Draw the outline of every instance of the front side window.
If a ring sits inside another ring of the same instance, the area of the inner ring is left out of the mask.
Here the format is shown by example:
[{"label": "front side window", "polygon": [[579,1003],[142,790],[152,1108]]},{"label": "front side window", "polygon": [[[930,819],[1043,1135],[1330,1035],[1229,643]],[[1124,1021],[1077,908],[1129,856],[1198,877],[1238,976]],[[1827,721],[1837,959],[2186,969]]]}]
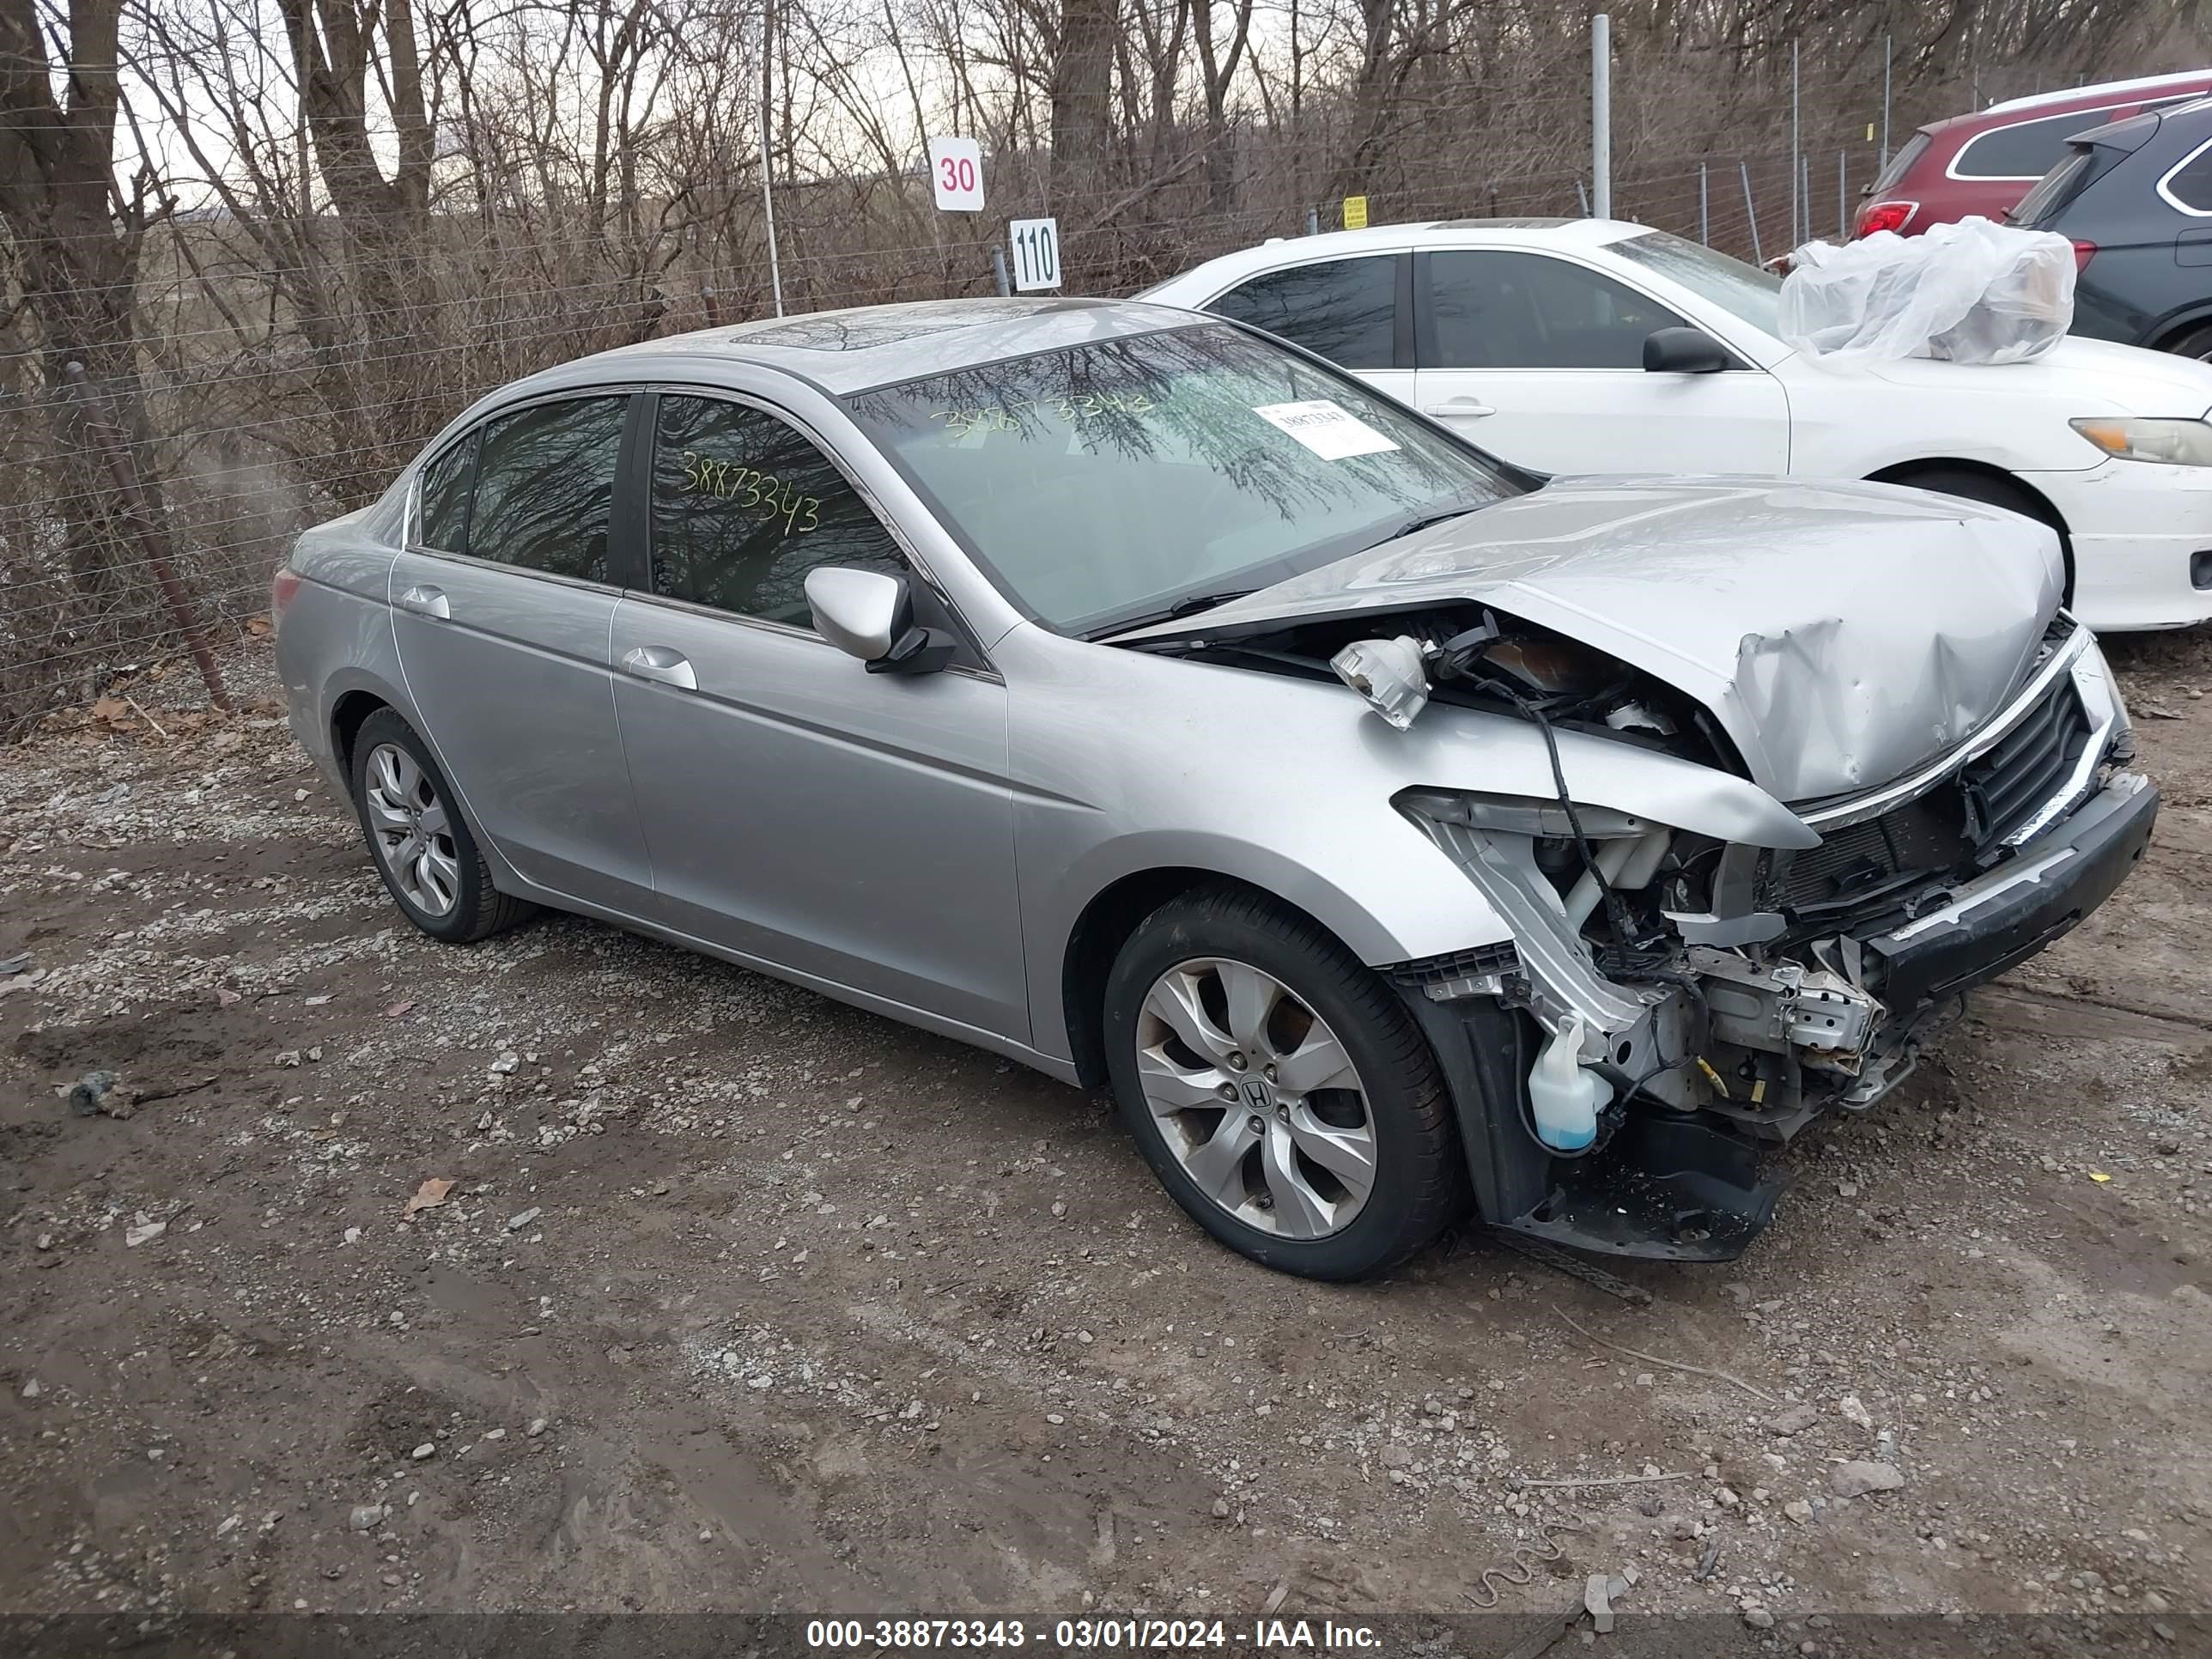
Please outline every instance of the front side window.
[{"label": "front side window", "polygon": [[1526,488],[1517,478],[1346,376],[1228,325],[1200,325],[1099,342],[884,387],[848,399],[852,414],[934,505],[940,519],[1015,603],[1062,632],[1097,637],[1237,592],[1268,586],[1396,536],[1428,518],[1479,507]]},{"label": "front side window", "polygon": [[618,395],[537,404],[489,422],[481,430],[473,502],[466,520],[466,553],[477,558],[568,578],[605,582],[612,498],[629,398]]},{"label": "front side window", "polygon": [[716,398],[665,394],[659,398],[652,484],[653,590],[659,594],[789,626],[812,627],[804,586],[808,573],[820,565],[852,566],[902,574],[908,568],[895,541],[845,477],[808,438],[784,421],[757,409]]},{"label": "front side window", "polygon": [[1439,250],[1427,256],[1433,351],[1424,350],[1422,368],[1642,368],[1644,341],[1655,330],[1680,325],[1683,319],[1660,304],[1592,270],[1545,255],[1516,251]]},{"label": "front side window", "polygon": [[1767,333],[1778,336],[1778,308],[1781,279],[1773,274],[1687,240],[1662,232],[1650,232],[1612,245],[1611,252],[1677,284]]},{"label": "front side window", "polygon": [[1358,369],[1389,368],[1395,363],[1395,323],[1399,255],[1383,255],[1320,263],[1271,272],[1245,283],[1213,301],[1208,309],[1285,338],[1346,368]]}]

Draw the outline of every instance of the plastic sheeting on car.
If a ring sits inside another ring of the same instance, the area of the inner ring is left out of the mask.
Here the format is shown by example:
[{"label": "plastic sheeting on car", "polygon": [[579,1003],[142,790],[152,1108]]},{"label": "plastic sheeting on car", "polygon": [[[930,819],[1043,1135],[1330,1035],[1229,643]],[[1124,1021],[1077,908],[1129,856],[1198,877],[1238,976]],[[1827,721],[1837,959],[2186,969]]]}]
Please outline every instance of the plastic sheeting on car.
[{"label": "plastic sheeting on car", "polygon": [[1816,240],[1796,250],[1780,299],[1780,331],[1787,341],[1824,365],[1841,366],[1921,356],[1970,363],[1998,364],[2033,360],[2051,349],[2067,333],[2072,317],[2076,269],[2071,243],[2057,234],[2017,229],[1972,216],[1907,239],[1886,230],[1842,246]]}]

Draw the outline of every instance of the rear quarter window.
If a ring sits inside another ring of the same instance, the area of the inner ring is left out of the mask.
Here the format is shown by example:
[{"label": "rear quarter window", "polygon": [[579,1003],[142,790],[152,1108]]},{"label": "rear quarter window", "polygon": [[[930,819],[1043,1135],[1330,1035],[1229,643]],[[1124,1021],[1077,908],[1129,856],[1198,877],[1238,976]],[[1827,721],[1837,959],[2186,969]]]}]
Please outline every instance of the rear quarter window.
[{"label": "rear quarter window", "polygon": [[2185,212],[2200,216],[2212,216],[2212,141],[2198,147],[2160,181],[2160,191],[2168,202]]},{"label": "rear quarter window", "polygon": [[1954,158],[1949,170],[1954,178],[2007,179],[2040,179],[2064,155],[2068,139],[2105,125],[2126,106],[2118,106],[2105,109],[2079,110],[1990,129],[1969,140]]}]

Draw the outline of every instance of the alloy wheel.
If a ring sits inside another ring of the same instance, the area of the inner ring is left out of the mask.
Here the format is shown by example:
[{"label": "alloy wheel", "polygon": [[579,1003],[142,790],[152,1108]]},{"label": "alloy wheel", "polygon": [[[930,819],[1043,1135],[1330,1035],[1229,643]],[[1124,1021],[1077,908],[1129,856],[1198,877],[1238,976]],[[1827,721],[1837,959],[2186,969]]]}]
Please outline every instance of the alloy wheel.
[{"label": "alloy wheel", "polygon": [[1316,1239],[1340,1231],[1358,1216],[1373,1189],[1376,1141],[1366,1091],[1345,1047],[1322,1019],[1288,987],[1262,969],[1231,959],[1203,957],[1180,963],[1156,979],[1142,1002],[1136,1036],[1138,1075],[1145,1098],[1170,1154],[1208,1200],[1255,1229],[1287,1238]]},{"label": "alloy wheel", "polygon": [[378,744],[369,754],[365,769],[364,808],[374,853],[395,887],[415,906],[432,917],[452,912],[459,896],[460,869],[447,808],[426,769],[405,750],[389,743]]}]

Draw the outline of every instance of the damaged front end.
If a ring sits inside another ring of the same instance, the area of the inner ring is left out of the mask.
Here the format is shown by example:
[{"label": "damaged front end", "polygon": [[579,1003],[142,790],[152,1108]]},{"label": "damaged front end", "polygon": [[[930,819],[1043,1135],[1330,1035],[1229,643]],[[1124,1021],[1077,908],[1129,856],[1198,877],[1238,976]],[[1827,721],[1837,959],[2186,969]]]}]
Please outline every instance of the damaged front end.
[{"label": "damaged front end", "polygon": [[[2158,799],[2148,781],[2124,769],[2132,750],[2125,713],[2091,635],[2060,614],[2013,688],[1971,736],[1874,790],[1794,804],[1801,845],[1748,845],[1577,801],[1558,759],[1563,733],[1601,734],[1742,775],[1728,736],[1681,692],[1603,654],[1492,611],[1463,609],[1411,618],[1389,639],[1340,640],[1328,654],[1338,674],[1401,730],[1432,700],[1513,712],[1542,729],[1558,787],[1553,798],[1413,787],[1395,803],[1462,871],[1511,929],[1510,942],[1394,970],[1458,1095],[1474,1181],[1486,1218],[1498,1225],[1581,1248],[1676,1259],[1732,1258],[1769,1219],[1781,1181],[1761,1177],[1759,1156],[1829,1109],[1864,1110],[1912,1071],[1929,1036],[1961,1011],[1963,993],[2042,949],[2104,901],[2144,851]],[[1311,624],[1261,645],[1284,664],[1330,647],[1329,630]]]}]

